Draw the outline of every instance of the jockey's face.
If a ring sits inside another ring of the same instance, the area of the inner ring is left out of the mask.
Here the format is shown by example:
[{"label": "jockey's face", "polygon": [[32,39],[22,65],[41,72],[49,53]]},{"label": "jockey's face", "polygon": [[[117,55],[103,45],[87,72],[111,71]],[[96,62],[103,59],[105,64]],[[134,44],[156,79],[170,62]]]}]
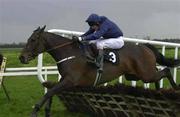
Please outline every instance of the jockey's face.
[{"label": "jockey's face", "polygon": [[100,28],[99,27],[98,25],[95,25],[91,26],[91,30],[92,29],[96,31]]},{"label": "jockey's face", "polygon": [[89,25],[91,29],[95,30],[96,32],[99,28],[100,24],[99,22],[88,22]]}]

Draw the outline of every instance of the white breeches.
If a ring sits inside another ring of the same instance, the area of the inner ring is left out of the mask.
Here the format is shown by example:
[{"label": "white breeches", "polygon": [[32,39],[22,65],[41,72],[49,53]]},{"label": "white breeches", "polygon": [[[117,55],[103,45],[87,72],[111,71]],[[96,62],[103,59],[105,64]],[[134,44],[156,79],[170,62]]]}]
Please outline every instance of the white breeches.
[{"label": "white breeches", "polygon": [[117,38],[102,39],[93,40],[88,43],[92,44],[90,43],[96,44],[98,50],[99,49],[109,49],[107,48],[112,49],[119,49],[124,45],[124,41],[122,36]]}]

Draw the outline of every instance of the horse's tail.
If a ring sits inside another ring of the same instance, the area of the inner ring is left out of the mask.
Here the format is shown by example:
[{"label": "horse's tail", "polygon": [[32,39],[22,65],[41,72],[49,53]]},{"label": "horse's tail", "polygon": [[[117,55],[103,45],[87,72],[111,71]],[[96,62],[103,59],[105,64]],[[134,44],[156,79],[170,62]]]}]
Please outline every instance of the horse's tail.
[{"label": "horse's tail", "polygon": [[156,49],[153,45],[146,43],[148,44],[144,44],[145,46],[152,50],[156,58],[156,62],[161,65],[169,67],[175,67],[180,65],[180,59],[167,58],[161,54],[158,50],[159,49]]}]

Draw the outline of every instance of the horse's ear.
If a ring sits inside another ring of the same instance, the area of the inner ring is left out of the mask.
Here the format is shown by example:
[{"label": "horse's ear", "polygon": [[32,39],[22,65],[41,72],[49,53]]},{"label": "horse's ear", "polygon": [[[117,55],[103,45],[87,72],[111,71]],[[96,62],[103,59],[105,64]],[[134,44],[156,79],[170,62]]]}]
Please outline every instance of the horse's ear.
[{"label": "horse's ear", "polygon": [[41,32],[43,32],[46,27],[46,25],[44,25],[42,29],[41,27]]},{"label": "horse's ear", "polygon": [[40,27],[39,27],[35,30],[33,31],[35,32],[40,30]]}]

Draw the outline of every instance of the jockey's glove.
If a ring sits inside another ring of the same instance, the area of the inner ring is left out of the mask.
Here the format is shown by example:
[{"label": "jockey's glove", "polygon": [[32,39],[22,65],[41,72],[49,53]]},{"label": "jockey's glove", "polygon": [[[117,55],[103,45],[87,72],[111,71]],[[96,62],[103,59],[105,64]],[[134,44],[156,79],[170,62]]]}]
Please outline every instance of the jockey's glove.
[{"label": "jockey's glove", "polygon": [[75,41],[83,41],[83,37],[73,36],[72,35],[72,40]]}]

